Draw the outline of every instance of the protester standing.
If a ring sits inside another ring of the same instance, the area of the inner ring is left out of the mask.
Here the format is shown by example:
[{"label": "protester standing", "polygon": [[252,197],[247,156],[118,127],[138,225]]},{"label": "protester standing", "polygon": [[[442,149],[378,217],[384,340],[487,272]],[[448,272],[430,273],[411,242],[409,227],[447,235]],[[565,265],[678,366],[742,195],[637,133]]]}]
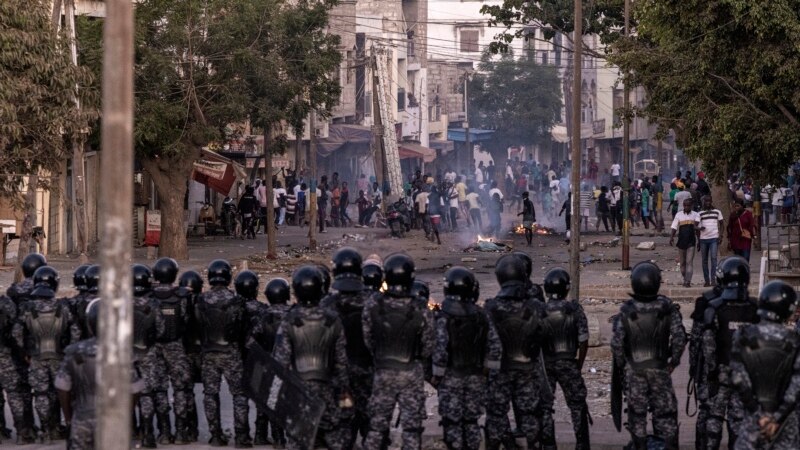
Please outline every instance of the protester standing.
[{"label": "protester standing", "polygon": [[[695,249],[700,231],[699,229],[700,217],[698,213],[693,210],[692,199],[688,198],[683,201],[683,210],[677,213],[674,218],[671,226],[672,232],[669,243],[670,246],[675,245],[679,251],[680,268],[684,287],[690,287],[693,271],[693,264]],[[678,241],[676,245],[675,240],[676,232],[678,235]]]},{"label": "protester standing", "polygon": [[733,208],[728,223],[728,228],[729,248],[735,254],[742,257],[749,263],[752,243],[753,239],[757,239],[755,225],[754,217],[751,212],[744,207],[744,201],[738,198],[734,201]]},{"label": "protester standing", "polygon": [[713,206],[711,197],[708,194],[702,197],[703,210],[700,213],[700,233],[698,245],[698,249],[701,253],[702,257],[702,264],[704,280],[704,286],[709,287],[714,280],[711,276],[716,269],[719,245],[722,239],[721,232],[723,228],[723,216],[721,212]]}]

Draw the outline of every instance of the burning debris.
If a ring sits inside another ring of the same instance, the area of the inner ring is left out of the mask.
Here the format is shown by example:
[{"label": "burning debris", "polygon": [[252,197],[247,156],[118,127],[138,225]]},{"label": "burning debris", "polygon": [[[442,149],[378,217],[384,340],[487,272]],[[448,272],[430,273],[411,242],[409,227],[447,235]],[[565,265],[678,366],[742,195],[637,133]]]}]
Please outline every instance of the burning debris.
[{"label": "burning debris", "polygon": [[[552,228],[546,227],[535,223],[531,227],[534,235],[554,235],[558,233]],[[525,227],[521,224],[517,225],[509,231],[509,235],[518,234],[525,235]]]},{"label": "burning debris", "polygon": [[485,238],[480,235],[477,236],[477,241],[471,244],[463,250],[466,252],[472,252],[476,251],[485,252],[506,252],[511,251],[513,247],[509,244],[501,242],[496,242],[493,238],[489,237]]}]

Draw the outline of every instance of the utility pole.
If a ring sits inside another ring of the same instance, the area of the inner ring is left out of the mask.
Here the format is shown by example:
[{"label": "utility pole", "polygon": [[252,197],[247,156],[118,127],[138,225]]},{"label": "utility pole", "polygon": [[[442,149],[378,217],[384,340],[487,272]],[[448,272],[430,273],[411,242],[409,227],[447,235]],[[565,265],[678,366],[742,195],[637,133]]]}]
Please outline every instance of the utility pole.
[{"label": "utility pole", "polygon": [[580,301],[580,227],[581,223],[580,202],[581,143],[581,118],[582,100],[581,96],[582,68],[582,0],[574,0],[573,64],[572,112],[571,161],[572,211],[571,234],[569,247],[570,261],[571,293],[576,301]]},{"label": "utility pole", "polygon": [[308,195],[309,201],[309,249],[316,252],[317,244],[317,198],[316,194],[317,184],[317,159],[316,136],[316,126],[315,128],[316,115],[316,111],[311,111],[310,116],[309,125],[310,136],[309,155],[311,174],[308,185],[309,189]]},{"label": "utility pole", "polygon": [[663,143],[662,139],[659,139],[657,145],[657,149],[659,165],[659,170],[657,176],[657,190],[656,203],[654,209],[657,227],[659,231],[663,231],[664,226],[663,213],[663,171],[664,169],[661,165],[663,158]]},{"label": "utility pole", "polygon": [[[275,225],[275,211],[273,202],[274,197],[273,176],[273,161],[272,146],[275,134],[275,125],[270,125],[267,129],[263,130],[264,134],[264,144],[265,174],[265,178],[263,182],[265,186],[265,193],[267,206],[265,227],[267,240],[267,246],[266,259],[272,260],[277,258],[276,251],[276,238],[277,228]],[[243,234],[246,231],[242,230]]]},{"label": "utility pole", "polygon": [[470,131],[468,108],[468,73],[465,73],[464,82],[464,103],[465,119],[464,123],[465,139],[465,146],[464,159],[462,169],[466,169],[469,176],[470,170],[475,171],[474,167],[470,168],[473,153],[472,149]]},{"label": "utility pole", "polygon": [[100,197],[100,220],[101,228],[100,262],[101,266],[100,295],[102,299],[99,321],[99,363],[97,369],[97,405],[96,448],[126,449],[131,447],[131,364],[133,324],[131,257],[132,251],[133,157],[133,80],[134,36],[133,3],[129,0],[106,0],[106,15],[103,34],[102,133],[101,183],[115,188],[102,190]]},{"label": "utility pole", "polygon": [[[630,177],[631,168],[630,151],[630,90],[628,80],[625,80],[624,87],[624,94],[625,114],[623,118],[623,176],[622,180],[623,198],[623,215],[622,238],[622,270],[630,270],[630,204],[629,206],[631,182]],[[630,36],[630,0],[625,0],[624,7],[624,31],[626,38]]]}]

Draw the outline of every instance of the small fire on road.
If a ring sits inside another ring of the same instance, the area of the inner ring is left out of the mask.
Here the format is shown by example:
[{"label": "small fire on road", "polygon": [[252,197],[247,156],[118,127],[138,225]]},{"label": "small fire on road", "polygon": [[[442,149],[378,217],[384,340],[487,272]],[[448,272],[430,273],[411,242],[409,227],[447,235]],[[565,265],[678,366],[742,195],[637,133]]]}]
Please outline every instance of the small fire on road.
[{"label": "small fire on road", "polygon": [[[555,230],[547,227],[541,226],[537,224],[533,224],[532,227],[533,233],[539,235],[551,235],[556,234]],[[521,224],[515,227],[512,231],[512,234],[525,234],[525,227]]]}]

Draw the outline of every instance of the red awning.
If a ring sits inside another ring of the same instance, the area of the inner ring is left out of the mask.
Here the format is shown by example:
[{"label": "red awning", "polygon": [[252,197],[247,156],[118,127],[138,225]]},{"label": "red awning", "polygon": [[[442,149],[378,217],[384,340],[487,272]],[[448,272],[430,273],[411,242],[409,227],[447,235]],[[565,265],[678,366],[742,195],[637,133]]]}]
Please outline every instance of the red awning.
[{"label": "red awning", "polygon": [[192,179],[207,186],[217,192],[226,196],[229,194],[238,175],[243,175],[244,171],[237,163],[214,152],[202,149],[201,159],[195,162],[192,174]]},{"label": "red awning", "polygon": [[422,158],[424,163],[429,163],[435,160],[436,156],[436,152],[435,150],[416,143],[408,142],[402,142],[398,144],[398,146],[400,159],[413,158]]}]

